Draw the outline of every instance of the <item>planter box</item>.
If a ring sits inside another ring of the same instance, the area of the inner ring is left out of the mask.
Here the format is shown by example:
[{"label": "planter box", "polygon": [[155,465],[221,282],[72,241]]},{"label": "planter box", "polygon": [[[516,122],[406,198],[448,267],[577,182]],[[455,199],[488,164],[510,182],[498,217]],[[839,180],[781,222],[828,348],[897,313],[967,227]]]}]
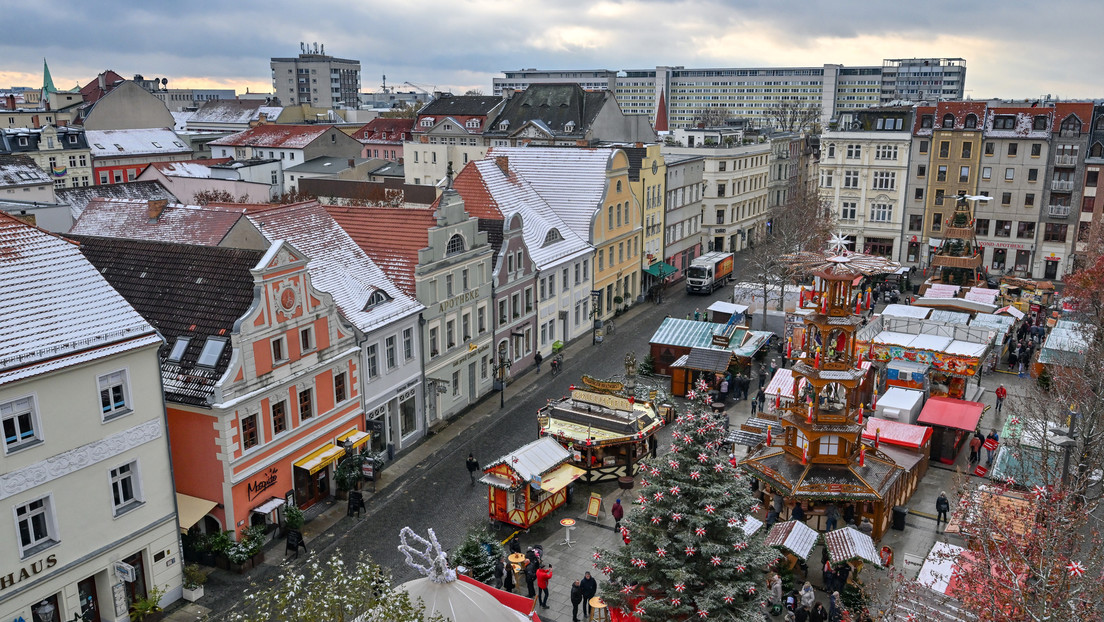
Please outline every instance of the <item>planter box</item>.
[{"label": "planter box", "polygon": [[186,601],[194,603],[204,596],[204,587],[201,585],[194,589],[190,589],[186,587],[183,588],[183,597]]},{"label": "planter box", "polygon": [[263,563],[265,558],[263,549],[253,556],[250,560],[253,568],[258,567],[262,563]]},{"label": "planter box", "polygon": [[215,554],[215,567],[220,569],[227,570],[230,568],[230,563],[228,558],[223,553]]},{"label": "planter box", "polygon": [[247,560],[241,564],[236,564],[232,562],[229,563],[229,570],[237,574],[245,574],[248,570],[252,568],[252,560]]}]

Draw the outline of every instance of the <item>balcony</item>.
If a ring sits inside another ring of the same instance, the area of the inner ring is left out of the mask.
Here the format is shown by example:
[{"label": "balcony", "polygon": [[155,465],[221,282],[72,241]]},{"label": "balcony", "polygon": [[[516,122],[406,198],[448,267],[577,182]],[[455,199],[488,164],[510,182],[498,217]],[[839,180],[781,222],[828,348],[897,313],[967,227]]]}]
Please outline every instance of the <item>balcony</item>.
[{"label": "balcony", "polygon": [[1056,155],[1055,160],[1055,164],[1058,166],[1076,166],[1076,156],[1070,155]]},{"label": "balcony", "polygon": [[1054,179],[1052,182],[1052,190],[1059,192],[1070,192],[1073,190],[1074,182],[1071,180],[1063,180]]},{"label": "balcony", "polygon": [[1048,205],[1048,216],[1054,218],[1068,218],[1071,211],[1071,206],[1067,205],[1052,205]]}]

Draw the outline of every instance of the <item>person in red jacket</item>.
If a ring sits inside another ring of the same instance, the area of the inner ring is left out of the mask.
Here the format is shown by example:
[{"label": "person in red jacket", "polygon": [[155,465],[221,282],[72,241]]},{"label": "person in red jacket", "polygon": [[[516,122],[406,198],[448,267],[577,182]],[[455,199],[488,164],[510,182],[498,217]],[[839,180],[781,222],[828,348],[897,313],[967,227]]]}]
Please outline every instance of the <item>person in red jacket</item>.
[{"label": "person in red jacket", "polygon": [[536,575],[536,581],[538,589],[538,600],[543,609],[548,609],[547,601],[549,594],[548,585],[553,573],[551,564],[537,570]]},{"label": "person in red jacket", "polygon": [[611,509],[611,516],[615,519],[614,531],[620,531],[620,524],[624,514],[624,510],[620,499],[617,499]]},{"label": "person in red jacket", "polygon": [[1007,391],[1002,383],[995,392],[996,401],[995,410],[1000,413],[1002,410],[1003,403],[1007,395]]}]

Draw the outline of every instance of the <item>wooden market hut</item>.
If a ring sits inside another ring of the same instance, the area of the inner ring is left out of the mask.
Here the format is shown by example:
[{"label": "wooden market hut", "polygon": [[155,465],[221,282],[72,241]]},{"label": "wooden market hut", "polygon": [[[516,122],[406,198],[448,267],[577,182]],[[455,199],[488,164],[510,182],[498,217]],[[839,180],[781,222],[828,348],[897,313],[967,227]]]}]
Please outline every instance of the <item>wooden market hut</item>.
[{"label": "wooden market hut", "polygon": [[736,323],[737,316],[733,316],[728,323],[717,323],[666,317],[650,339],[650,353],[654,362],[655,373],[662,375],[673,375],[672,367],[682,357],[690,355],[694,348],[726,352],[738,364],[742,358],[746,363],[768,344],[773,333],[766,331],[754,331]]},{"label": "wooden market hut", "polygon": [[967,443],[970,436],[976,429],[986,407],[983,403],[942,397],[931,397],[925,404],[916,423],[932,427],[933,431],[931,442],[931,458],[946,464],[954,463],[963,444]]},{"label": "wooden market hut", "polygon": [[583,475],[584,471],[570,464],[571,453],[553,439],[546,437],[532,442],[488,464],[480,481],[488,486],[488,510],[491,518],[526,529],[566,503],[567,486]]},{"label": "wooden market hut", "polygon": [[573,388],[569,396],[549,403],[538,411],[539,434],[547,440],[552,438],[569,453],[569,463],[582,471],[583,482],[608,481],[635,475],[642,460],[655,455],[657,446],[656,433],[663,424],[662,407],[650,401]]},{"label": "wooden market hut", "polygon": [[863,433],[863,440],[874,442],[877,437],[878,449],[890,457],[899,466],[905,470],[904,481],[906,496],[911,496],[915,491],[919,482],[926,473],[929,465],[930,445],[932,434],[932,428],[926,426],[916,425],[874,417],[868,417]]}]

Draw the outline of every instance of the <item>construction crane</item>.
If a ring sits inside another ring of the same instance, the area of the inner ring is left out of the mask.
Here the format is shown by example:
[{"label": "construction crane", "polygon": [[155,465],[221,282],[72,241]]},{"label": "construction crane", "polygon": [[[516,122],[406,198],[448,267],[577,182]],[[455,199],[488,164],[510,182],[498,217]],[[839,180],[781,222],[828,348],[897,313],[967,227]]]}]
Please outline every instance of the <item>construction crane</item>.
[{"label": "construction crane", "polygon": [[402,84],[410,86],[423,92],[428,96],[432,98],[437,90],[436,84],[431,86],[418,84],[407,81]]}]

